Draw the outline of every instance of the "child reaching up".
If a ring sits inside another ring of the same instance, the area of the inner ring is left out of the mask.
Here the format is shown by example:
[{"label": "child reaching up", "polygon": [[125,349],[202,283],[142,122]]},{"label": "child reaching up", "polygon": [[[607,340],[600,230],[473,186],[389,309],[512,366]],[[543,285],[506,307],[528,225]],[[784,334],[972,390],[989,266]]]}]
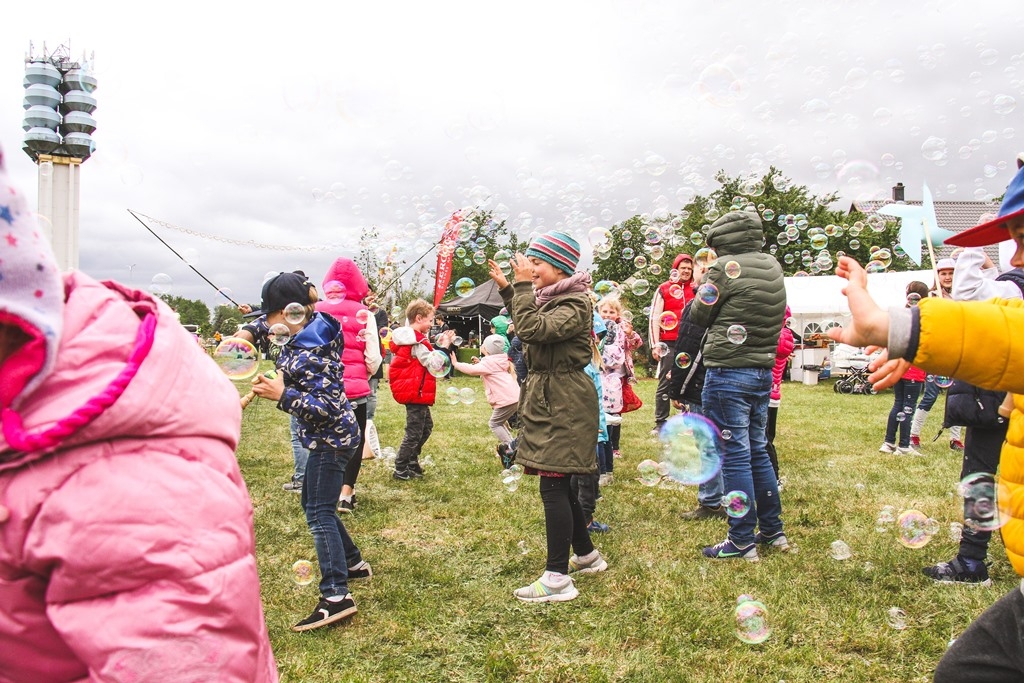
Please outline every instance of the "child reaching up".
[{"label": "child reaching up", "polygon": [[579,258],[579,245],[570,235],[551,231],[534,239],[524,255],[517,252],[510,261],[515,281],[511,286],[495,260],[489,261],[491,277],[496,283],[525,347],[528,370],[520,406],[521,431],[516,460],[531,474],[539,475],[547,538],[547,566],[540,579],[513,592],[523,602],[570,601],[579,595],[570,573],[592,573],[606,570],[607,564],[591,542],[586,515],[571,487],[572,474],[595,474],[599,402],[594,383],[584,370],[593,357],[593,324],[589,274],[575,271]]},{"label": "child reaching up", "polygon": [[[451,354],[451,361],[454,368],[467,375],[481,376],[488,402],[493,409],[488,425],[501,444],[509,445],[513,438],[506,423],[516,414],[520,397],[519,385],[511,371],[511,365],[507,354],[503,350],[506,343],[505,339],[500,333],[487,336],[480,347],[483,357],[478,362],[466,363],[457,360],[454,354]],[[439,345],[447,349],[455,335],[455,331],[447,331],[439,339]]]},{"label": "child reaching up", "polygon": [[[341,357],[344,344],[341,323],[329,314],[315,311],[308,281],[294,273],[282,273],[266,282],[263,288],[263,307],[268,325],[284,324],[292,336],[282,348],[277,362],[278,374],[272,378],[257,374],[253,390],[259,396],[277,401],[279,408],[297,418],[297,436],[309,451],[300,499],[313,537],[321,574],[319,602],[311,615],[293,626],[292,631],[312,630],[350,617],[358,611],[348,588],[349,579],[370,577],[372,572],[347,532],[337,512],[346,467],[360,444],[360,433],[354,412],[346,396]],[[288,321],[283,309],[294,301],[305,307],[305,317],[298,324]]]}]

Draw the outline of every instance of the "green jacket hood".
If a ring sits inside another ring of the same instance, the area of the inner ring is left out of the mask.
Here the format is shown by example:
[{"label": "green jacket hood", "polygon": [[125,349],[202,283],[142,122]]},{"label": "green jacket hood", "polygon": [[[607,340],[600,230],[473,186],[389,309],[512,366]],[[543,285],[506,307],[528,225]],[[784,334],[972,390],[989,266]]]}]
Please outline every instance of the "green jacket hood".
[{"label": "green jacket hood", "polygon": [[748,211],[731,211],[714,222],[707,235],[707,244],[716,251],[719,257],[724,256],[761,251],[764,238],[763,227],[759,216]]}]

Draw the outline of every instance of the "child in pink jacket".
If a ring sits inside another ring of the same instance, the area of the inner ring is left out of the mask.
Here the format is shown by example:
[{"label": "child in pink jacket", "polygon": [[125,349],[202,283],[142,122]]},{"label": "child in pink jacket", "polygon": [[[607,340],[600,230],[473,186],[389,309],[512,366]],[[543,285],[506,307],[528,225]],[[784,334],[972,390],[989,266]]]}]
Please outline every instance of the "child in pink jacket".
[{"label": "child in pink jacket", "polygon": [[[488,402],[492,408],[492,414],[488,426],[501,443],[508,446],[513,438],[508,427],[508,421],[516,415],[520,394],[520,387],[512,370],[508,356],[504,351],[505,339],[502,335],[494,334],[485,338],[481,345],[482,358],[476,363],[465,363],[457,360],[453,353],[451,357],[453,367],[464,374],[478,376],[482,379]],[[454,335],[453,331],[445,334],[440,343],[447,349]]]},{"label": "child in pink jacket", "polygon": [[238,392],[161,300],[112,282],[98,282],[79,272],[60,274],[52,252],[24,200],[9,185],[0,157],[0,514],[0,680],[41,683],[76,681],[208,680],[264,683],[278,680],[263,614],[254,548],[253,509],[234,454],[239,437],[241,416]]}]

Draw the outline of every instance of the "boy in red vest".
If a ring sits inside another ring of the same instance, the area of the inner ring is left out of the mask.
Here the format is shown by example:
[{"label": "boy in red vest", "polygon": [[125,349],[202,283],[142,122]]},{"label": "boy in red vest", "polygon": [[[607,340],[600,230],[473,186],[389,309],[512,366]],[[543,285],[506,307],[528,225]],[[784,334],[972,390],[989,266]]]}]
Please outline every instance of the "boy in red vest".
[{"label": "boy in red vest", "polygon": [[418,460],[423,446],[431,434],[433,425],[430,409],[435,400],[436,378],[426,370],[427,358],[433,349],[426,336],[432,325],[434,312],[433,307],[422,299],[416,299],[409,304],[406,310],[407,325],[394,330],[390,347],[394,355],[389,372],[389,381],[393,397],[397,402],[406,406],[407,417],[404,437],[396,457],[393,478],[400,481],[423,477],[423,471]]}]

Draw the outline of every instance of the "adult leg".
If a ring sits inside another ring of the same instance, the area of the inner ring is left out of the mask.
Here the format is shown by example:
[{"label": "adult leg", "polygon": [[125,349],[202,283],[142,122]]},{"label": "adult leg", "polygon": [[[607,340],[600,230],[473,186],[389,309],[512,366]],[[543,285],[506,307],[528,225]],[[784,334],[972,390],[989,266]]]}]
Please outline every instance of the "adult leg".
[{"label": "adult leg", "polygon": [[[995,474],[998,467],[1001,449],[1008,428],[1004,427],[995,429],[986,429],[968,428],[961,472],[961,479],[975,473],[990,473]],[[977,529],[965,523],[961,537],[958,555],[983,562],[986,558],[988,546],[991,536],[991,531]],[[968,512],[965,508],[965,520]]]},{"label": "adult leg", "polygon": [[897,436],[898,416],[903,413],[903,401],[905,380],[901,379],[896,382],[893,388],[893,405],[888,416],[884,443],[892,446],[896,446]]},{"label": "adult leg", "polygon": [[926,379],[922,397],[920,402],[916,407],[911,425],[911,437],[917,437],[918,441],[926,419],[939,394],[939,389],[933,379]]},{"label": "adult leg", "polygon": [[953,643],[946,651],[939,663],[934,676],[935,683],[992,683],[1024,680],[1024,596],[1019,586],[1014,586],[1009,592],[979,616]]},{"label": "adult leg", "polygon": [[767,417],[766,436],[766,446],[773,470],[777,480],[779,475],[779,467],[777,453],[774,443],[776,432],[778,410],[778,406],[769,405]]},{"label": "adult leg", "polygon": [[670,385],[669,373],[673,364],[671,359],[667,356],[659,360],[657,372],[658,380],[655,396],[655,429],[658,431],[670,415],[671,404],[669,395]]},{"label": "adult leg", "polygon": [[307,462],[309,455],[309,451],[302,444],[297,434],[298,426],[298,420],[293,414],[290,418],[290,427],[291,445],[293,453],[293,467],[292,484],[296,487],[301,488],[301,483],[303,479]]},{"label": "adult leg", "polygon": [[784,531],[781,516],[782,509],[778,491],[778,476],[772,465],[767,448],[767,421],[771,375],[771,370],[765,370],[763,393],[752,397],[750,435],[751,467],[755,496],[752,500],[758,527],[763,536],[773,537]]}]

